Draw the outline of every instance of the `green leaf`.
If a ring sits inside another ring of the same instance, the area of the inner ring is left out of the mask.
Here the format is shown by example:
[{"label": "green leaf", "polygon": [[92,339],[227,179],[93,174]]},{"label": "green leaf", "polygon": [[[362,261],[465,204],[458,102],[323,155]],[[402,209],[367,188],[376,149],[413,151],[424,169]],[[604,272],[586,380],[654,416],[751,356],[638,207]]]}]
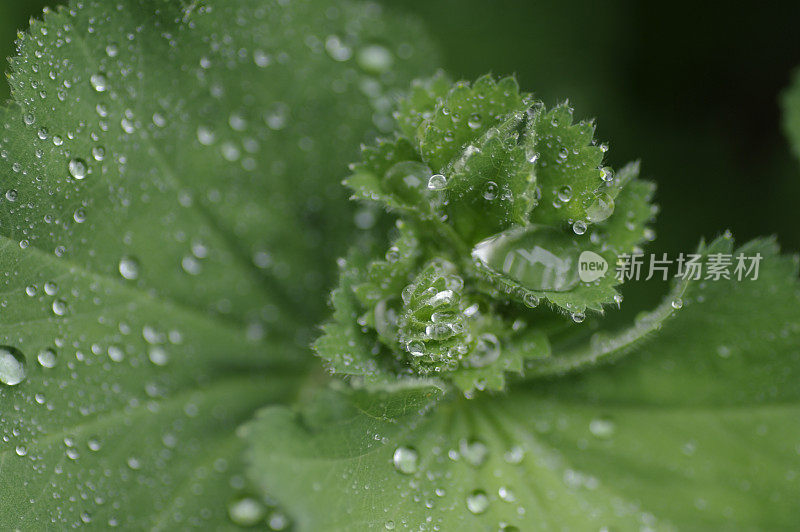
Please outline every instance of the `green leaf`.
[{"label": "green leaf", "polygon": [[[423,196],[430,171],[421,162],[417,151],[407,139],[401,137],[394,140],[383,140],[378,142],[377,146],[362,146],[362,161],[352,166],[353,173],[343,183],[354,192],[352,199],[356,199],[379,202],[389,209],[401,211],[418,209],[420,200]],[[418,181],[410,186],[403,178],[407,178],[410,173]]]},{"label": "green leaf", "polygon": [[790,146],[796,157],[800,158],[800,69],[794,73],[791,85],[785,90],[781,97],[783,110],[783,127],[790,143]]},{"label": "green leaf", "polygon": [[421,157],[436,172],[442,171],[448,163],[462,153],[469,143],[476,139],[501,122],[507,114],[521,109],[523,105],[523,96],[514,77],[506,77],[496,82],[489,74],[478,79],[471,85],[466,82],[458,82],[450,88],[447,94],[437,106],[432,116],[423,123],[418,132]]},{"label": "green leaf", "polygon": [[652,240],[653,236],[646,225],[653,221],[659,208],[651,203],[655,192],[655,183],[638,179],[640,166],[638,162],[633,162],[620,169],[614,177],[611,190],[615,204],[613,214],[606,220],[592,227],[592,231],[596,231],[598,235],[598,240],[603,242],[617,254],[630,253],[647,240]]},{"label": "green leaf", "polygon": [[[470,401],[420,390],[366,397],[348,392],[328,392],[296,413],[279,406],[265,409],[246,431],[252,445],[249,457],[251,479],[265,491],[276,494],[296,520],[299,530],[335,530],[436,527],[441,529],[494,530],[506,526],[526,530],[655,529],[659,530],[792,529],[796,520],[795,504],[800,494],[795,465],[797,461],[800,361],[796,347],[800,341],[800,290],[797,257],[780,257],[772,240],[756,240],[735,251],[747,256],[762,255],[758,280],[706,280],[690,284],[680,309],[655,336],[648,336],[620,363],[567,377],[541,379],[519,384],[503,397],[481,396]],[[709,248],[717,252],[730,251],[730,243],[722,239]]]},{"label": "green leaf", "polygon": [[407,139],[416,139],[418,129],[422,123],[432,117],[437,105],[447,94],[453,84],[443,71],[438,71],[434,77],[414,80],[408,93],[399,100],[394,116],[401,132]]},{"label": "green leaf", "polygon": [[496,127],[488,128],[483,135],[468,146],[452,161],[448,164],[443,174],[447,175],[445,213],[456,231],[467,244],[473,245],[480,240],[516,224],[525,224],[533,207],[536,180],[534,164],[530,161],[529,148],[519,141],[521,130],[525,127],[526,115],[522,112],[515,112]]},{"label": "green leaf", "polygon": [[536,137],[535,144],[539,157],[537,163],[537,177],[541,192],[541,199],[538,206],[532,214],[532,220],[536,223],[556,224],[574,220],[586,221],[588,208],[594,204],[601,189],[605,173],[601,167],[604,152],[602,148],[593,144],[594,125],[586,122],[573,123],[573,109],[566,103],[538,115],[533,128]]},{"label": "green leaf", "polygon": [[88,523],[97,528],[158,529],[231,528],[228,504],[250,493],[241,468],[236,427],[262,405],[295,397],[310,361],[307,348],[315,324],[326,309],[319,303],[335,275],[333,260],[353,240],[352,215],[338,181],[361,140],[374,137],[391,119],[385,102],[413,76],[432,69],[429,43],[416,23],[384,13],[378,5],[307,0],[285,4],[250,0],[194,2],[184,11],[178,2],[85,0],[47,14],[20,39],[9,77],[15,101],[0,112],[0,170],[3,199],[0,211],[0,383],[0,499],[0,527],[7,529],[67,528]]}]

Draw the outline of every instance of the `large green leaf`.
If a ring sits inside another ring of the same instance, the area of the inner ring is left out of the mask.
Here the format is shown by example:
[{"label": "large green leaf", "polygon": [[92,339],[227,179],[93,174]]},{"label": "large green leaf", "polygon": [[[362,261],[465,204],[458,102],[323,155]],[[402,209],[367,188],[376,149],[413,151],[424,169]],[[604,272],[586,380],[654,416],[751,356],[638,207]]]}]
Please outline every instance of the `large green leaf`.
[{"label": "large green leaf", "polygon": [[305,371],[312,326],[325,311],[323,295],[334,274],[333,259],[352,238],[352,215],[339,182],[360,141],[388,126],[392,92],[415,75],[431,70],[429,44],[415,23],[383,14],[378,5],[305,0],[288,3],[247,0],[194,2],[184,11],[178,2],[150,0],[76,1],[34,23],[22,40],[9,77],[15,102],[0,112],[0,171],[3,200],[0,208],[0,363],[0,527],[10,529],[62,528],[88,522],[99,528],[160,529],[225,527],[230,500],[246,493],[234,429],[262,405],[292,398]]},{"label": "large green leaf", "polygon": [[[780,257],[773,241],[759,239],[737,250],[747,256],[763,255],[758,280],[705,280],[692,283],[683,293],[681,310],[619,363],[565,378],[544,378],[520,384],[504,396],[484,396],[471,400],[442,395],[427,387],[370,397],[358,392],[329,392],[296,413],[281,407],[267,408],[245,429],[251,441],[251,476],[263,489],[276,494],[292,514],[301,530],[441,529],[490,530],[599,530],[677,529],[682,530],[789,530],[796,526],[796,502],[800,496],[798,445],[800,441],[800,389],[796,386],[800,373],[800,293],[797,258]],[[721,241],[712,246],[718,253],[730,252],[730,244]]]}]

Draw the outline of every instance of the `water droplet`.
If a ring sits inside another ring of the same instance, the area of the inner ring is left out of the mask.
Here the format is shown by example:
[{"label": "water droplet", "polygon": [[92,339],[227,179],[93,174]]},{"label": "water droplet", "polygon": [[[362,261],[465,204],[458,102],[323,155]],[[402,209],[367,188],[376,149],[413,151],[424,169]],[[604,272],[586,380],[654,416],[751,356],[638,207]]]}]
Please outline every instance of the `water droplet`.
[{"label": "water droplet", "polygon": [[26,377],[25,361],[25,357],[20,351],[13,347],[7,346],[0,346],[0,383],[7,385],[16,385],[23,381]]},{"label": "water droplet", "polygon": [[395,522],[391,520],[389,520],[384,523],[385,530],[394,530],[395,528]]},{"label": "water droplet", "polygon": [[677,310],[682,308],[683,306],[683,301],[681,298],[677,297],[671,301],[671,304],[672,308]]},{"label": "water droplet", "polygon": [[365,71],[378,74],[388,71],[392,65],[393,59],[392,53],[385,47],[380,45],[369,45],[360,49],[357,54],[356,60],[359,66]]},{"label": "water droplet", "polygon": [[267,66],[271,63],[271,59],[269,55],[264,51],[260,49],[256,49],[253,53],[253,58],[254,62],[258,67],[263,68]]},{"label": "water droplet", "polygon": [[466,497],[466,504],[469,511],[476,515],[484,513],[489,508],[489,500],[486,494],[483,490],[474,490]]},{"label": "water droplet", "polygon": [[392,166],[385,174],[385,182],[390,190],[408,203],[413,204],[419,202],[426,186],[432,173],[429,167],[420,162],[412,161],[403,161]]},{"label": "water droplet", "polygon": [[110,359],[115,362],[121,362],[124,358],[124,352],[119,347],[115,346],[109,346],[107,352]]},{"label": "water droplet", "polygon": [[500,487],[498,490],[498,495],[500,499],[506,502],[512,502],[516,501],[516,497],[513,492],[513,491],[506,487]]},{"label": "water droplet", "polygon": [[727,346],[723,345],[719,345],[717,349],[717,353],[720,357],[725,358],[726,358],[730,357],[731,353],[731,349]]},{"label": "water droplet", "polygon": [[278,510],[274,510],[269,516],[267,522],[270,529],[274,531],[278,531],[285,530],[289,525],[289,518],[282,512]]},{"label": "water droplet", "polygon": [[39,351],[37,358],[39,364],[45,368],[54,368],[57,362],[56,352],[51,348],[46,348]]},{"label": "water droplet", "polygon": [[570,201],[572,197],[572,188],[568,185],[567,185],[560,188],[557,194],[558,199],[562,202],[566,203]]},{"label": "water droplet", "polygon": [[582,235],[586,232],[587,228],[587,226],[585,222],[581,220],[578,220],[573,223],[572,227],[573,231],[576,235]]},{"label": "water droplet", "polygon": [[15,202],[18,198],[18,192],[14,189],[10,189],[5,193],[5,197],[8,201],[12,202]]},{"label": "water droplet", "polygon": [[589,431],[596,437],[602,439],[607,439],[613,436],[616,426],[611,420],[603,418],[595,418],[590,421],[589,426]]},{"label": "water droplet", "polygon": [[470,115],[467,124],[472,129],[478,129],[482,124],[482,116],[478,113],[474,113]]},{"label": "water droplet", "polygon": [[395,451],[393,455],[393,463],[396,470],[404,474],[412,474],[417,472],[419,456],[417,451],[411,447],[400,446]]},{"label": "water droplet", "polygon": [[539,297],[535,296],[532,292],[525,291],[523,295],[523,301],[526,306],[530,308],[535,308],[539,305],[540,301]]},{"label": "water droplet", "polygon": [[589,222],[594,223],[598,223],[608,219],[614,211],[615,206],[614,199],[608,194],[603,193],[596,197],[593,203],[586,208],[586,217]]},{"label": "water droplet", "polygon": [[523,447],[519,445],[513,445],[504,455],[504,459],[507,463],[512,464],[517,464],[521,463],[525,455],[525,451]]},{"label": "water droplet", "polygon": [[148,357],[152,363],[158,366],[163,366],[167,364],[169,360],[169,357],[167,353],[163,348],[157,346],[151,348],[148,353]]},{"label": "water droplet", "polygon": [[474,467],[480,467],[487,461],[489,453],[488,447],[481,440],[470,440],[462,439],[459,443],[459,451],[464,460]]},{"label": "water droplet", "polygon": [[116,43],[111,43],[106,46],[106,52],[109,57],[114,57],[118,55],[119,49]]},{"label": "water droplet", "polygon": [[203,145],[211,145],[215,140],[215,135],[212,130],[205,126],[199,126],[197,130],[197,137],[199,142]]},{"label": "water droplet", "polygon": [[134,258],[129,256],[125,256],[120,259],[118,267],[119,272],[124,279],[131,280],[136,280],[139,275],[139,265],[138,261]]},{"label": "water droplet", "polygon": [[477,244],[473,250],[472,255],[479,267],[485,268],[491,273],[512,279],[526,289],[548,291],[564,291],[569,290],[579,283],[578,260],[580,249],[575,241],[556,229],[544,226],[530,225],[532,226],[513,228],[488,238]]},{"label": "water droplet", "polygon": [[96,73],[91,76],[90,80],[93,87],[97,92],[102,92],[106,91],[107,87],[107,80],[106,76],[102,73]]},{"label": "water droplet", "polygon": [[104,147],[100,146],[95,146],[92,150],[92,155],[95,160],[99,162],[104,160],[105,156],[105,151]]},{"label": "water droplet", "polygon": [[474,350],[464,362],[467,367],[484,367],[490,365],[499,358],[501,348],[498,340],[496,336],[490,333],[483,333],[477,339]]},{"label": "water droplet", "polygon": [[231,502],[228,506],[228,513],[230,518],[236,525],[248,527],[256,524],[264,518],[265,514],[265,507],[257,500],[250,497],[245,497]]},{"label": "water droplet", "polygon": [[58,299],[52,302],[52,310],[55,315],[60,316],[65,316],[67,309],[67,305],[65,301],[60,299]]},{"label": "water droplet", "polygon": [[497,184],[493,181],[489,181],[485,186],[483,194],[484,199],[488,201],[493,201],[497,196],[499,188]]},{"label": "water droplet", "polygon": [[444,175],[440,174],[435,174],[430,177],[428,181],[427,186],[429,190],[444,190],[447,185],[447,179]]},{"label": "water droplet", "polygon": [[575,312],[571,314],[572,321],[576,323],[582,323],[585,319],[585,313],[581,312]]},{"label": "water droplet", "polygon": [[86,212],[84,209],[80,208],[73,213],[73,218],[76,223],[82,223],[86,221]]},{"label": "water droplet", "polygon": [[51,281],[47,281],[44,285],[44,290],[47,295],[52,296],[56,294],[58,290],[58,286],[55,282]]},{"label": "water droplet", "polygon": [[346,61],[352,56],[352,52],[351,48],[345,45],[337,35],[331,35],[327,37],[325,44],[325,48],[330,57],[336,61]]},{"label": "water droplet", "polygon": [[68,170],[70,175],[74,178],[80,180],[84,179],[86,177],[88,169],[86,162],[83,159],[75,158],[69,161],[68,166]]}]

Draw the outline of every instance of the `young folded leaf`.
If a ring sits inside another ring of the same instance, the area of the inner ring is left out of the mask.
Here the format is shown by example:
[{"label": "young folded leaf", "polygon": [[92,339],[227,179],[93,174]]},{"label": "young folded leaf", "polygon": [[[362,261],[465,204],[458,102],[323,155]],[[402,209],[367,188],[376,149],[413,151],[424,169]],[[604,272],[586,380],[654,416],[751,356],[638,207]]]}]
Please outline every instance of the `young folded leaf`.
[{"label": "young folded leaf", "polygon": [[[334,372],[358,377],[358,382],[391,381],[384,372],[403,378],[434,376],[451,383],[471,396],[475,389],[504,389],[507,372],[518,373],[549,354],[549,335],[554,317],[579,334],[588,310],[602,315],[604,306],[621,302],[613,269],[619,255],[635,252],[651,232],[646,228],[657,210],[651,203],[654,186],[638,179],[639,163],[630,164],[616,173],[603,165],[604,145],[595,145],[593,124],[573,121],[572,110],[566,103],[549,110],[530,94],[521,92],[514,78],[481,77],[472,84],[461,81],[450,86],[441,73],[430,80],[415,82],[394,113],[399,128],[393,138],[362,149],[363,161],[351,166],[352,174],[344,181],[357,199],[377,202],[398,216],[399,235],[383,257],[370,260],[353,253],[346,262],[341,285],[334,298],[336,313],[315,348]],[[580,269],[587,257],[601,265],[600,275],[582,276]],[[527,352],[518,348],[522,343],[531,347]]]}]

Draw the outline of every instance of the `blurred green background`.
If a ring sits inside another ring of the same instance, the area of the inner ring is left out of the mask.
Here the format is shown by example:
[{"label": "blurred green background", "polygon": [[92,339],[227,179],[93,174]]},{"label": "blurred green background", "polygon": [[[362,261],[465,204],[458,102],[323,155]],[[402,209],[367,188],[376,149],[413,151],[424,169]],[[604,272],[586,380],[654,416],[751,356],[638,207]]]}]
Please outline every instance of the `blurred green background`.
[{"label": "blurred green background", "polygon": [[[658,182],[657,202],[663,207],[656,226],[658,237],[650,250],[674,253],[692,251],[701,237],[712,238],[729,227],[740,242],[761,235],[777,234],[785,251],[800,251],[796,204],[800,199],[800,167],[790,153],[780,125],[779,95],[789,82],[794,67],[800,64],[800,41],[796,27],[800,19],[800,2],[771,4],[729,3],[723,7],[699,2],[652,3],[629,0],[583,1],[578,2],[505,0],[381,0],[397,9],[415,13],[422,19],[444,52],[444,66],[453,76],[471,79],[490,70],[497,75],[515,73],[524,89],[534,91],[549,104],[569,98],[579,117],[597,117],[598,138],[611,144],[607,159],[615,168],[636,157],[642,159],[644,176]],[[11,56],[16,29],[26,27],[29,16],[39,14],[45,2],[34,0],[14,2],[0,1],[0,56]],[[8,98],[7,87],[3,84],[0,96]]]}]

